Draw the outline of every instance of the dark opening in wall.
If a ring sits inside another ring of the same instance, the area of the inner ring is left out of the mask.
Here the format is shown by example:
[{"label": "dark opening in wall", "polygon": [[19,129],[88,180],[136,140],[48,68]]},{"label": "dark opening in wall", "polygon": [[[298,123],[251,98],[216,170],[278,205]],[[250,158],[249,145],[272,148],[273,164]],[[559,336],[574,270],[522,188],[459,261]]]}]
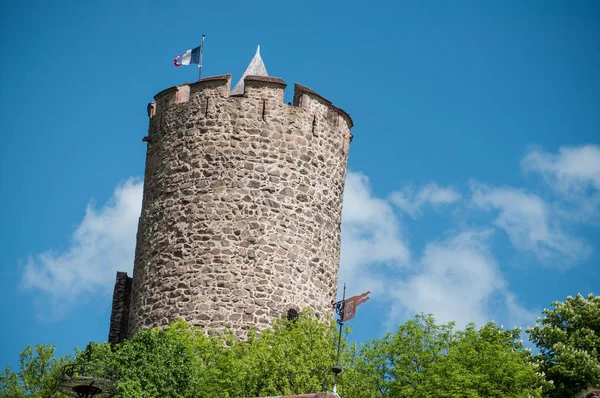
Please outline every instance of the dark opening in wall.
[{"label": "dark opening in wall", "polygon": [[294,321],[298,319],[299,315],[298,311],[292,308],[289,308],[287,312],[287,320],[290,321]]}]

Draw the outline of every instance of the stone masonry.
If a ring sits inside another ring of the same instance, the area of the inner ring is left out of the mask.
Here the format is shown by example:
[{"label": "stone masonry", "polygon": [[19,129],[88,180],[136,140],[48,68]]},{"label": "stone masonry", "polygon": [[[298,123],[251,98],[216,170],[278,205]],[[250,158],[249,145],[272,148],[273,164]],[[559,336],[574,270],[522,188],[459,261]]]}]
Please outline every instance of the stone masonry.
[{"label": "stone masonry", "polygon": [[197,82],[169,88],[159,93],[148,107],[150,121],[144,187],[142,211],[139,221],[128,327],[129,334],[143,328],[167,325],[178,317],[216,332],[229,327],[239,338],[244,338],[249,328],[265,328],[274,319],[284,317],[290,309],[300,310],[308,306],[320,317],[332,316],[332,303],[335,299],[340,252],[340,231],[342,200],[352,123],[349,115],[315,92],[298,84],[294,88],[293,104],[283,103],[285,82],[278,78],[263,76],[245,76],[243,95],[230,95],[231,74],[204,78]]},{"label": "stone masonry", "polygon": [[109,337],[109,342],[116,343],[123,341],[127,337],[131,294],[132,282],[132,278],[128,277],[126,272],[117,272],[116,281],[113,294],[112,311],[110,322]]}]

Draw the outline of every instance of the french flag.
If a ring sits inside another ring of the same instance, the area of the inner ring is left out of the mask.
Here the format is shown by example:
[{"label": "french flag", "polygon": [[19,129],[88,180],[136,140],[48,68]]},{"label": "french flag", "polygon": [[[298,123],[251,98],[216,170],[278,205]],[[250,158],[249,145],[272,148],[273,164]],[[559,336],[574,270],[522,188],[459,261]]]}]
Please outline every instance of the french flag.
[{"label": "french flag", "polygon": [[174,59],[174,66],[177,67],[182,66],[180,65],[200,64],[202,45],[193,49],[185,51],[185,53],[180,55]]}]

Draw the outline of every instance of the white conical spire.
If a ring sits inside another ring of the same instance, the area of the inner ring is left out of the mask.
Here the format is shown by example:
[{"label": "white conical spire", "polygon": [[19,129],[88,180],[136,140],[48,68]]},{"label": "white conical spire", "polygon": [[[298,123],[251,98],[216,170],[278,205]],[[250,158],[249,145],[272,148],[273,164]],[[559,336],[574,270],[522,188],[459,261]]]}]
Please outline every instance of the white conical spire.
[{"label": "white conical spire", "polygon": [[244,78],[249,75],[262,76],[268,76],[266,68],[262,59],[260,55],[260,46],[259,44],[255,55],[246,69],[241,78],[231,91],[231,94],[244,94]]}]

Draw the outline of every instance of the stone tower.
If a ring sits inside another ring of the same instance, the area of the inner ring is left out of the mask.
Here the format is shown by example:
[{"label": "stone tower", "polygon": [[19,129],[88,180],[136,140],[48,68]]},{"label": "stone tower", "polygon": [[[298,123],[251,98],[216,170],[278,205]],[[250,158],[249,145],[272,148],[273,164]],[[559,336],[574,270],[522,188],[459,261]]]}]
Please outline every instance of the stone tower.
[{"label": "stone tower", "polygon": [[148,105],[149,125],[143,200],[137,235],[133,280],[122,273],[117,274],[109,340],[115,343],[139,329],[164,325],[178,318],[216,331],[228,327],[242,339],[250,327],[265,328],[275,319],[310,306],[321,318],[331,315],[336,292],[340,252],[340,229],[343,194],[352,123],[351,116],[314,91],[298,84],[294,86],[293,104],[284,104],[285,81],[268,75],[258,52],[238,84],[230,91],[231,75],[214,76],[166,89],[155,96],[155,102]]}]

